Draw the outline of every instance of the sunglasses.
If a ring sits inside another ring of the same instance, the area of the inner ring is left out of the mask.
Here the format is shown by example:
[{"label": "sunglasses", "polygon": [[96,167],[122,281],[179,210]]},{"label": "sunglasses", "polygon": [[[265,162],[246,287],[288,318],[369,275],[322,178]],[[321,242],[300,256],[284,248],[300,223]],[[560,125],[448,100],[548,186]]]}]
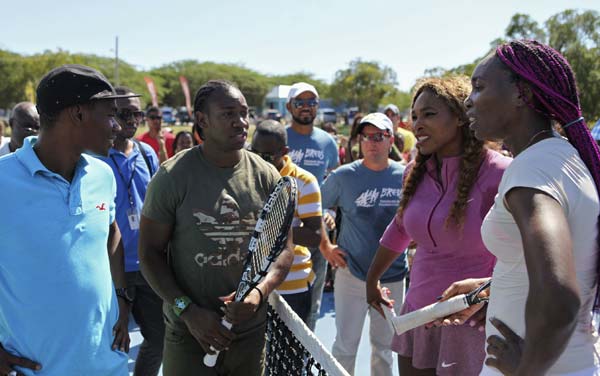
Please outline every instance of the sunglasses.
[{"label": "sunglasses", "polygon": [[319,101],[318,100],[313,98],[314,99],[297,99],[293,100],[293,104],[295,108],[299,108],[305,106],[312,108],[316,107],[319,103]]},{"label": "sunglasses", "polygon": [[274,163],[273,162],[275,158],[275,153],[270,153],[260,152],[254,149],[250,149],[250,151],[259,156],[265,161],[270,163]]},{"label": "sunglasses", "polygon": [[123,121],[127,121],[132,118],[136,121],[138,122],[144,119],[144,112],[140,111],[121,110],[116,113],[117,117]]},{"label": "sunglasses", "polygon": [[391,135],[386,133],[376,133],[369,135],[365,134],[361,134],[361,137],[363,141],[368,141],[377,142],[377,143],[381,142],[385,139],[391,137]]},{"label": "sunglasses", "polygon": [[158,115],[152,115],[148,116],[149,119],[156,120],[161,120],[162,118],[162,116]]}]

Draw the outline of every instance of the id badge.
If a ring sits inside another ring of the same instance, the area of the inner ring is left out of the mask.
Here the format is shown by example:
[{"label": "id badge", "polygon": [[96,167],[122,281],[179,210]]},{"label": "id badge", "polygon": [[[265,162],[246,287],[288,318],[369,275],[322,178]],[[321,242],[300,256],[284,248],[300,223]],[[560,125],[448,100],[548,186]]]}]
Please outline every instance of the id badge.
[{"label": "id badge", "polygon": [[135,208],[129,208],[127,211],[127,216],[129,224],[131,230],[139,230],[140,222],[140,218],[139,211]]}]

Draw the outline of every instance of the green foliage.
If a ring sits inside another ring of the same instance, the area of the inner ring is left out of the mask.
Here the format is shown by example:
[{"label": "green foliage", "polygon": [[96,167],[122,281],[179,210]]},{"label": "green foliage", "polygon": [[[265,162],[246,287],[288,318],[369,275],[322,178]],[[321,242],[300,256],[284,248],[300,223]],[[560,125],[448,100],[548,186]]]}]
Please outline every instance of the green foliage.
[{"label": "green foliage", "polygon": [[517,13],[511,19],[505,31],[505,34],[508,39],[535,39],[541,42],[545,42],[547,35],[545,30],[540,27],[536,21],[532,19],[529,15]]},{"label": "green foliage", "polygon": [[213,79],[223,79],[231,82],[238,86],[243,93],[249,105],[254,106],[260,106],[264,98],[271,86],[269,77],[254,71],[238,65],[228,64],[220,64],[212,62],[205,62],[201,63],[193,60],[184,60],[162,66],[149,72],[149,76],[153,77],[156,81],[160,82],[161,91],[158,96],[166,103],[175,104],[184,104],[185,100],[178,77],[182,75],[187,78],[191,92],[192,102],[196,90],[207,81]]},{"label": "green foliage", "polygon": [[377,62],[371,61],[362,61],[359,57],[349,63],[348,68],[337,71],[334,81],[331,86],[330,96],[337,104],[341,103],[354,104],[358,106],[361,111],[366,112],[374,111],[386,95],[395,95],[397,82],[396,74],[390,67],[384,66]]},{"label": "green foliage", "polygon": [[295,73],[286,75],[275,75],[270,78],[271,87],[278,85],[291,85],[297,82],[305,82],[313,85],[317,90],[320,96],[321,97],[326,98],[330,97],[330,87],[327,83],[322,80],[316,79],[313,74],[305,72],[299,72]]},{"label": "green foliage", "polygon": [[[0,107],[8,108],[21,101],[28,100],[25,90],[28,82],[35,88],[42,76],[55,67],[65,64],[83,64],[99,70],[112,82],[114,82],[114,62],[113,58],[101,57],[90,54],[73,54],[59,49],[55,51],[45,51],[41,53],[28,56],[24,56],[6,51],[0,50],[0,73],[3,78],[0,82]],[[146,92],[142,73],[137,71],[134,67],[124,62],[120,62],[120,82],[141,93]]]},{"label": "green foliage", "polygon": [[383,98],[379,101],[379,107],[383,107],[389,104],[395,104],[402,111],[410,108],[412,101],[412,96],[410,93],[404,92],[394,88],[394,89],[385,94]]},{"label": "green foliage", "polygon": [[590,125],[600,117],[600,14],[595,11],[580,12],[573,10],[567,10],[549,18],[545,24],[549,37],[549,44],[560,52],[566,57],[575,73],[579,91],[581,104],[585,117]]},{"label": "green foliage", "polygon": [[440,67],[431,68],[424,72],[424,76],[444,76],[452,74],[464,74],[470,76],[478,63],[485,57],[492,53],[497,45],[513,39],[536,39],[551,46],[563,54],[569,62],[575,74],[579,90],[581,105],[585,117],[590,125],[600,117],[600,14],[595,11],[586,11],[566,10],[551,17],[541,26],[528,15],[518,13],[513,16],[506,29],[504,37],[495,39],[490,45],[490,50],[471,63],[446,70]]},{"label": "green foliage", "polygon": [[[336,72],[334,82],[330,85],[307,72],[300,72],[284,75],[264,75],[240,65],[188,60],[177,61],[148,71],[142,71],[124,61],[119,62],[119,83],[128,86],[142,95],[142,103],[149,103],[150,99],[143,76],[153,77],[161,105],[180,106],[186,102],[178,79],[181,74],[188,79],[192,100],[196,90],[209,79],[226,79],[238,85],[251,106],[260,107],[266,94],[273,86],[303,81],[313,84],[323,98],[332,98],[336,104],[356,105],[364,112],[375,111],[378,107],[392,102],[402,109],[410,107],[411,94],[397,90],[396,74],[392,69],[377,62],[354,59],[347,67]],[[444,76],[454,74],[464,74],[470,76],[477,64],[499,44],[511,39],[524,38],[534,38],[549,44],[561,52],[569,61],[576,75],[584,115],[590,124],[600,117],[600,14],[595,11],[566,10],[551,17],[541,25],[526,14],[517,13],[511,19],[505,31],[505,35],[491,42],[490,49],[472,62],[450,69],[435,67],[425,71],[424,76]],[[73,54],[60,49],[31,55],[23,55],[0,49],[0,108],[9,108],[20,101],[27,100],[31,87],[35,88],[42,76],[51,69],[62,64],[75,63],[91,66],[103,72],[111,82],[115,82],[114,59],[88,54]]]}]

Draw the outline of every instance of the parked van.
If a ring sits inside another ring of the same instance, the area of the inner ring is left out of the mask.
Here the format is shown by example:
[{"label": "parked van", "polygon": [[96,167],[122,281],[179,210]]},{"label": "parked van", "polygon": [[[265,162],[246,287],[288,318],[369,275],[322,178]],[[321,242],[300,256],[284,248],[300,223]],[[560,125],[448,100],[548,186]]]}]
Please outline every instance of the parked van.
[{"label": "parked van", "polygon": [[325,124],[323,123],[331,122],[335,124],[337,121],[337,115],[334,109],[330,108],[320,108],[317,112],[316,123],[319,124]]}]

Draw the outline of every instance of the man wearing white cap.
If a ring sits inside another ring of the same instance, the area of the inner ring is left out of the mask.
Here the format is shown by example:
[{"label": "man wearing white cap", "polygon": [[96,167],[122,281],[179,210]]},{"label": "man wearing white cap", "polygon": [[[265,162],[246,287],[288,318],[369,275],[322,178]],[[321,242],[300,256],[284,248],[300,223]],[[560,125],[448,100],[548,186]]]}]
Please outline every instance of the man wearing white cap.
[{"label": "man wearing white cap", "polygon": [[[290,148],[289,155],[294,164],[312,173],[317,179],[320,185],[328,173],[339,165],[339,161],[337,145],[333,137],[321,129],[313,126],[319,104],[319,98],[318,93],[314,86],[303,82],[292,84],[288,97],[287,109],[292,116],[291,126],[287,127],[288,147]],[[310,329],[314,330],[320,309],[322,293],[327,269],[327,264],[317,248],[311,248],[313,263],[313,270],[316,276],[311,295],[311,311],[307,320],[307,325]]]},{"label": "man wearing white cap", "polygon": [[[332,353],[340,363],[350,374],[354,373],[355,361],[365,316],[369,311],[370,319],[370,340],[372,348],[371,363],[371,375],[392,376],[393,360],[392,351],[390,347],[393,333],[384,318],[375,310],[370,310],[366,298],[366,278],[368,270],[379,246],[379,239],[394,216],[399,205],[404,169],[403,165],[388,158],[388,154],[394,142],[392,122],[382,113],[371,113],[361,120],[358,130],[361,148],[364,158],[342,166],[331,173],[324,182],[321,188],[324,208],[338,207],[342,212],[341,227],[337,245],[332,245],[328,240],[324,240],[321,248],[331,264],[339,267],[335,275],[334,299],[335,303],[336,336],[333,346]],[[396,301],[395,307],[400,307],[404,299],[404,281],[407,271],[406,257],[402,254],[390,267],[380,280],[381,284],[389,289],[391,293],[390,298]]]}]

